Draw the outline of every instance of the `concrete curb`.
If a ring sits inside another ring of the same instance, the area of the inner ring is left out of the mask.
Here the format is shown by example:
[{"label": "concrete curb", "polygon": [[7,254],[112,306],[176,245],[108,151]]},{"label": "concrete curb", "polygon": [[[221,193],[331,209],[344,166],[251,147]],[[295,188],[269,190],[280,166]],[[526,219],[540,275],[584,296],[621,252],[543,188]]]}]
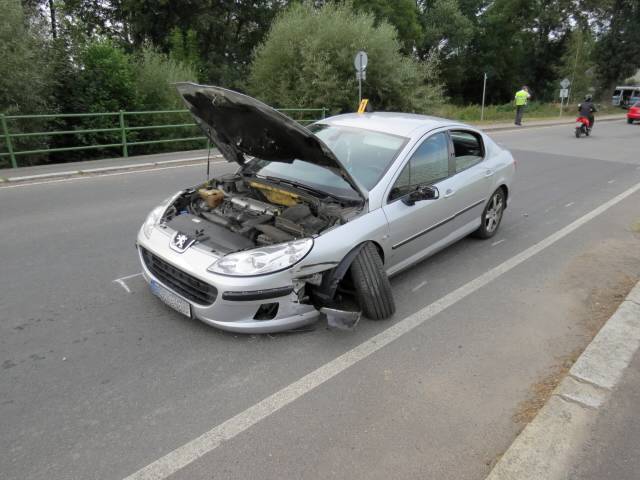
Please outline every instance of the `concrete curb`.
[{"label": "concrete curb", "polygon": [[[566,120],[551,121],[548,123],[541,123],[525,124],[519,127],[512,124],[491,127],[491,126],[484,127],[480,124],[470,124],[486,132],[504,131],[511,130],[520,130],[528,128],[535,128],[551,126],[570,125],[575,123],[575,119],[571,120],[565,119]],[[598,118],[596,123],[603,122],[623,120],[627,117],[623,116],[612,116],[610,117]],[[535,119],[530,121],[535,122]]]},{"label": "concrete curb", "polygon": [[[36,180],[52,179],[79,176],[90,174],[95,175],[120,171],[138,170],[164,166],[175,164],[187,164],[197,161],[206,160],[207,156],[201,156],[184,159],[180,159],[141,163],[125,165],[77,170],[72,170],[22,176],[8,177],[0,177],[0,185],[10,183],[26,182]],[[486,132],[516,130],[561,125],[569,125],[574,122],[566,119],[545,123],[535,123],[518,127],[513,125],[485,126],[474,124],[470,124]],[[599,122],[612,121],[624,119],[623,115],[618,117],[607,117],[598,119]],[[222,158],[222,154],[211,155],[211,158]]]},{"label": "concrete curb", "polygon": [[[181,159],[168,160],[153,162],[136,163],[134,164],[76,170],[71,170],[59,172],[51,172],[24,176],[8,177],[0,177],[0,184],[5,183],[16,183],[35,180],[62,178],[86,175],[91,175],[117,172],[117,171],[140,170],[177,164],[188,164],[196,162],[200,162],[206,160],[208,156],[200,156]],[[222,158],[220,154],[211,155],[212,160]]]},{"label": "concrete curb", "polygon": [[553,393],[549,400],[534,419],[520,434],[492,470],[486,480],[566,480],[576,454],[587,439],[589,425],[596,419],[599,409],[604,405],[640,346],[640,281],[630,293],[588,346]]}]

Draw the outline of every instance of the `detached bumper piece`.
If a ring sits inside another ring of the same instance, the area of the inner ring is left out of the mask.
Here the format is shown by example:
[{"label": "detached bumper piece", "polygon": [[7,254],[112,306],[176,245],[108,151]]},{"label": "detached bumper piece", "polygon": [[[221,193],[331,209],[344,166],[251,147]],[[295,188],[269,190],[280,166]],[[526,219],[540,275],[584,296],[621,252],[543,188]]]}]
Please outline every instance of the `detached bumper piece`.
[{"label": "detached bumper piece", "polygon": [[217,297],[218,292],[216,288],[182,271],[158,257],[142,247],[139,247],[146,266],[151,273],[166,286],[187,299],[201,305],[209,305],[213,304]]}]

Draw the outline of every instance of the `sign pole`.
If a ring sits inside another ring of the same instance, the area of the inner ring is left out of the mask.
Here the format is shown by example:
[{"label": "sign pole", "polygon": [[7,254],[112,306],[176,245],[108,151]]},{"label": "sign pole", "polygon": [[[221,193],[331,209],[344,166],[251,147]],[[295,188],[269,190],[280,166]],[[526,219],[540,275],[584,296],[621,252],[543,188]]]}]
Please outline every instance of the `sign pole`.
[{"label": "sign pole", "polygon": [[481,117],[481,122],[483,119],[484,110],[485,102],[485,97],[486,87],[487,75],[485,72],[484,74],[483,89],[482,98]]}]

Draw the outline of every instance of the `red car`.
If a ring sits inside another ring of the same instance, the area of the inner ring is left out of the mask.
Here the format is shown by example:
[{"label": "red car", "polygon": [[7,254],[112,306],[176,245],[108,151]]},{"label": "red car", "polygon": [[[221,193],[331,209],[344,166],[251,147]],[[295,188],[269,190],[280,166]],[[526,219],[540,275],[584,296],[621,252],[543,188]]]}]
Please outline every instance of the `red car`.
[{"label": "red car", "polygon": [[636,102],[633,106],[630,107],[627,113],[627,123],[631,124],[635,121],[640,121],[640,102]]}]

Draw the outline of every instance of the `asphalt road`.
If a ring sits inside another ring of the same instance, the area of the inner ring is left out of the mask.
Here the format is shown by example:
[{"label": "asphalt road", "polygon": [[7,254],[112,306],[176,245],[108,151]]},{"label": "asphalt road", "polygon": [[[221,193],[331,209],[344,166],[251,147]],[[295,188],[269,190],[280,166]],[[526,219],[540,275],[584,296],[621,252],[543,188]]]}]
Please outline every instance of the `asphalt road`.
[{"label": "asphalt road", "polygon": [[[601,314],[624,286],[640,276],[640,191],[630,194],[599,215],[382,348],[206,452],[175,450],[233,417],[245,418],[250,407],[429,306],[445,295],[538,243],[640,182],[640,126],[618,122],[598,123],[591,138],[574,139],[568,126],[497,132],[491,136],[512,150],[518,162],[517,181],[499,233],[491,241],[464,240],[392,279],[398,312],[389,322],[362,321],[354,332],[330,331],[323,324],[305,333],[253,336],[226,334],[172,312],[149,293],[140,275],[134,245],[135,234],[149,209],[175,191],[204,179],[203,166],[190,166],[0,187],[0,479],[122,479],[162,458],[178,459],[188,465],[170,475],[170,479],[395,478],[482,479],[523,426],[515,419],[537,383],[561,361],[588,344]],[[231,167],[217,164],[218,173]]]}]

